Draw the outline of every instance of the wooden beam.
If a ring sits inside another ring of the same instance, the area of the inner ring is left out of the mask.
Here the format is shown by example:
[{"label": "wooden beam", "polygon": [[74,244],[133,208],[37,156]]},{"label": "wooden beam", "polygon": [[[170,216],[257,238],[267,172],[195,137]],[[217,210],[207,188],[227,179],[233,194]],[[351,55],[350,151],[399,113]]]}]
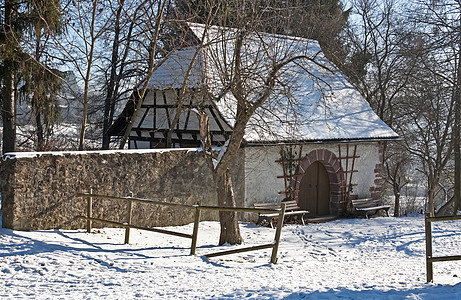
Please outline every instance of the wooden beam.
[{"label": "wooden beam", "polygon": [[150,108],[146,108],[138,124],[139,124],[140,127],[144,122],[144,121],[147,116],[149,112]]},{"label": "wooden beam", "polygon": [[431,223],[428,217],[429,217],[430,213],[426,213],[425,218],[425,232],[426,252],[426,268],[427,282],[433,282],[433,262],[428,259],[432,257],[432,228]]},{"label": "wooden beam", "polygon": [[194,209],[198,207],[202,210],[221,211],[234,211],[238,212],[261,213],[272,213],[281,211],[281,209],[259,209],[240,207],[227,207],[205,206],[191,205],[185,204],[166,202],[157,200],[147,199],[132,197],[118,197],[114,196],[102,195],[83,193],[77,193],[76,196],[79,197],[91,197],[94,199],[123,200],[127,201],[129,200],[137,202],[157,204],[166,206],[179,207],[192,208]]},{"label": "wooden beam", "polygon": [[280,211],[277,225],[275,238],[274,245],[271,257],[271,263],[276,264],[278,259],[277,257],[279,244],[281,235],[281,231],[283,226],[286,208],[286,203],[281,202],[281,206],[282,210]]},{"label": "wooden beam", "polygon": [[[88,197],[87,200],[87,217],[91,218],[92,216],[92,197]],[[92,224],[91,220],[87,220],[86,224],[87,232],[89,233],[91,232]],[[92,194],[92,189],[90,189],[90,194]]]},{"label": "wooden beam", "polygon": [[[163,109],[168,108],[177,108],[177,105],[173,104],[155,104],[155,101],[154,104],[144,104],[140,107],[143,108],[159,108]],[[183,108],[195,108],[206,109],[214,107],[211,105],[202,105],[198,107],[194,105],[190,104],[189,105],[185,104],[187,105],[183,105]]]},{"label": "wooden beam", "polygon": [[453,261],[460,260],[461,260],[461,255],[455,255],[457,256],[452,256],[434,257],[430,257],[426,259],[430,262]]},{"label": "wooden beam", "polygon": [[430,222],[445,221],[461,220],[461,215],[456,215],[458,216],[451,216],[433,217],[429,217],[428,219]]},{"label": "wooden beam", "polygon": [[241,253],[251,251],[266,249],[270,248],[274,248],[274,243],[269,244],[261,245],[249,247],[236,249],[225,251],[214,253],[208,254],[204,256],[208,258],[215,257],[225,255]]},{"label": "wooden beam", "polygon": [[[164,133],[168,132],[169,129],[165,128],[157,128],[139,127],[135,127],[131,130],[136,131],[140,131],[140,132],[144,131],[151,132],[156,132],[164,134]],[[187,133],[194,134],[198,134],[200,133],[198,127],[195,131],[195,129],[174,129],[175,133],[180,133],[182,134]],[[210,133],[216,135],[223,134],[223,132],[214,130],[211,130]]]},{"label": "wooden beam", "polygon": [[[131,224],[132,220],[132,201],[128,200],[127,206],[127,224]],[[129,244],[130,231],[130,227],[126,227],[125,230],[125,244]]]},{"label": "wooden beam", "polygon": [[181,237],[185,238],[189,238],[193,239],[191,234],[185,234],[183,233],[166,230],[161,229],[142,226],[130,225],[130,224],[113,221],[103,219],[95,218],[89,218],[85,216],[77,216],[77,218],[82,219],[89,220],[102,223],[105,223],[122,227],[126,228],[126,227],[130,228],[143,230],[155,232],[165,234]]},{"label": "wooden beam", "polygon": [[201,211],[199,207],[198,206],[195,210],[195,214],[193,231],[192,238],[191,249],[190,253],[191,255],[195,255],[196,253],[197,240],[198,236],[198,231],[200,219]]}]

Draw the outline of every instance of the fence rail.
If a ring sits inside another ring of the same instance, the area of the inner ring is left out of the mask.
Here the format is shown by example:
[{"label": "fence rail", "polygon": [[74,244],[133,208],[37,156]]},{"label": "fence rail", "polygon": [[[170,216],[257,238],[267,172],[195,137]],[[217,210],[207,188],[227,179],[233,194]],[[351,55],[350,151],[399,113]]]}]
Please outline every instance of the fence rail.
[{"label": "fence rail", "polygon": [[[87,198],[86,216],[76,216],[80,219],[86,220],[86,226],[87,232],[91,232],[92,222],[99,222],[119,226],[125,228],[125,243],[129,244],[130,232],[130,228],[149,231],[158,233],[171,235],[179,237],[188,238],[192,239],[190,255],[196,255],[197,240],[200,218],[202,210],[237,212],[262,213],[279,213],[279,216],[277,224],[274,240],[271,244],[267,244],[213,253],[204,255],[206,258],[245,252],[272,248],[271,263],[276,263],[278,250],[286,207],[285,203],[282,203],[280,209],[261,209],[238,207],[222,207],[181,204],[149,199],[130,197],[120,197],[105,195],[92,194],[91,189],[89,193],[76,193],[77,197]],[[156,205],[175,207],[180,207],[195,210],[194,225],[192,234],[188,234],[161,229],[134,225],[132,223],[132,202],[137,202]],[[116,200],[121,201],[127,201],[127,222],[120,222],[97,218],[92,217],[92,208],[94,199]]]},{"label": "fence rail", "polygon": [[427,282],[433,282],[433,262],[450,261],[461,260],[461,255],[451,256],[443,256],[433,257],[432,244],[432,222],[444,221],[461,220],[461,216],[434,217],[430,217],[430,213],[425,213],[425,229],[426,251],[426,264]]}]

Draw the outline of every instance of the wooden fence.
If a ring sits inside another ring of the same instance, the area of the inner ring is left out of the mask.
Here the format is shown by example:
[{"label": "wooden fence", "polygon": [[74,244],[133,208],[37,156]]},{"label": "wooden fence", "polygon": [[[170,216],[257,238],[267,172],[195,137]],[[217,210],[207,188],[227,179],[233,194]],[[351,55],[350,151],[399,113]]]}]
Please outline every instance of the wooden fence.
[{"label": "wooden fence", "polygon": [[[280,209],[260,209],[237,207],[230,208],[228,207],[203,206],[199,205],[190,205],[167,202],[149,199],[145,199],[132,197],[117,197],[113,196],[92,194],[90,190],[90,193],[77,193],[76,196],[79,197],[87,198],[87,207],[86,216],[77,216],[77,218],[86,220],[86,230],[91,233],[92,222],[100,222],[125,228],[125,243],[129,243],[130,233],[130,228],[155,232],[158,233],[171,235],[179,237],[188,238],[192,239],[190,254],[195,256],[196,252],[198,231],[201,212],[202,210],[221,211],[247,212],[252,213],[272,213],[277,212],[279,214],[274,241],[269,244],[259,245],[251,247],[241,248],[204,255],[208,258],[225,255],[272,248],[271,263],[276,263],[279,244],[283,222],[285,214],[286,206],[283,202]],[[193,230],[192,234],[188,234],[161,229],[142,226],[138,226],[131,224],[132,218],[132,202],[137,202],[164,206],[179,207],[195,210],[195,214]],[[126,222],[119,222],[92,217],[92,208],[94,199],[118,200],[127,201],[127,217]]]},{"label": "wooden fence", "polygon": [[426,262],[427,282],[433,282],[433,262],[450,261],[461,260],[461,255],[451,256],[443,256],[433,257],[432,248],[432,222],[443,221],[461,220],[461,216],[434,217],[430,217],[430,213],[425,213],[425,228],[426,250]]}]

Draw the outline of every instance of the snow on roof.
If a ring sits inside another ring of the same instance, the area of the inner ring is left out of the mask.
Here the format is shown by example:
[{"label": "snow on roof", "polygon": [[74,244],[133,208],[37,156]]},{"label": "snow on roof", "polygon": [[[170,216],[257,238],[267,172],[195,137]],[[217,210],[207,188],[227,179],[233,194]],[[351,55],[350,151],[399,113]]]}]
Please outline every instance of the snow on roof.
[{"label": "snow on roof", "polygon": [[[265,80],[273,65],[283,61],[288,62],[280,71],[272,95],[266,103],[250,120],[246,130],[245,140],[249,142],[278,142],[298,140],[306,141],[378,139],[398,138],[397,134],[382,121],[373,111],[368,103],[347,79],[324,55],[317,41],[301,38],[261,33],[247,35],[244,41],[242,51],[243,66],[247,75],[244,84],[247,99],[256,99],[266,86]],[[206,34],[204,50],[193,46],[173,52],[163,65],[157,69],[150,84],[151,88],[161,89],[181,87],[185,73],[192,61],[195,53],[199,51],[192,65],[191,74],[186,86],[194,88],[206,85],[211,94],[219,95],[228,83],[229,75],[232,71],[237,30],[213,26],[208,28],[200,24],[189,24],[190,29],[200,39]],[[231,93],[227,93],[216,103],[223,117],[232,125],[234,124],[237,100]]]},{"label": "snow on roof", "polygon": [[[187,72],[190,68],[190,73],[187,77],[187,87],[198,87],[204,85],[205,75],[204,55],[202,50],[195,47],[187,47],[169,54],[168,58],[156,69],[149,83],[149,88],[156,89],[181,88],[185,80]],[[198,52],[195,59],[194,58],[197,51]],[[192,67],[189,65],[193,62]]]}]

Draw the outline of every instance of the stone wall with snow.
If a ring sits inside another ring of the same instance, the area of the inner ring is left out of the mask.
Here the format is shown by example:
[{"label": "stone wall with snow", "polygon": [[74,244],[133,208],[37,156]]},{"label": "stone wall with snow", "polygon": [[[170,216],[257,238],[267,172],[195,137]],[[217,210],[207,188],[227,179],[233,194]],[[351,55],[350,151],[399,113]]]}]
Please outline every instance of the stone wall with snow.
[{"label": "stone wall with snow", "polygon": [[[58,228],[83,228],[84,222],[75,218],[78,215],[85,215],[86,207],[86,200],[75,196],[76,192],[87,192],[91,188],[95,194],[111,195],[125,197],[132,192],[134,197],[146,198],[188,204],[217,205],[216,193],[211,174],[202,157],[203,153],[193,149],[183,149],[170,151],[152,150],[137,151],[133,150],[85,152],[23,153],[6,154],[0,164],[3,220],[3,227],[19,230],[32,230]],[[149,204],[133,203],[133,224],[144,226],[158,226],[179,225],[193,222],[193,210],[164,207]],[[126,222],[127,211],[125,201],[115,201],[95,199],[93,203],[93,217]],[[236,197],[239,206],[243,205],[244,182],[243,159],[235,162],[233,172]],[[216,214],[202,213],[202,220],[216,219]]]}]

